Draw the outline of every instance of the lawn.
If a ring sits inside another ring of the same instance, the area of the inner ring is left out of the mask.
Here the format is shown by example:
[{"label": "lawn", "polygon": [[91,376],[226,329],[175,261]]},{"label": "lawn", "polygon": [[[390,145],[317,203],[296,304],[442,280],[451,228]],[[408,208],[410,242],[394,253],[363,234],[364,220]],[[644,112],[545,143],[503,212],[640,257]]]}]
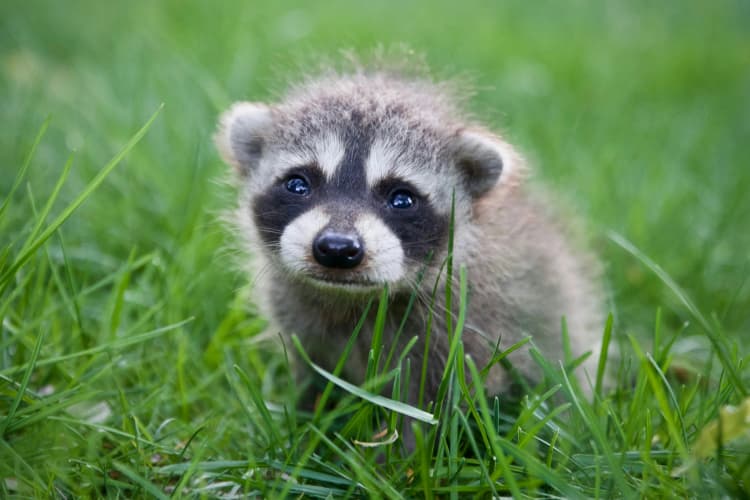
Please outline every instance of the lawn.
[{"label": "lawn", "polygon": [[[741,0],[645,2],[443,2],[200,2],[196,0],[110,2],[5,0],[0,7],[0,306],[0,497],[227,497],[291,495],[317,497],[549,496],[564,497],[750,497],[750,166],[750,4]],[[440,423],[418,438],[426,444],[411,456],[397,444],[366,449],[351,438],[395,420],[395,415],[355,395],[340,395],[328,414],[311,415],[296,410],[286,354],[257,312],[251,278],[238,271],[235,238],[220,220],[235,198],[211,139],[218,115],[234,100],[273,100],[291,80],[341,57],[341,49],[368,50],[405,44],[421,54],[438,79],[459,77],[473,83],[472,112],[520,146],[536,170],[536,181],[558,194],[561,205],[580,219],[604,266],[613,345],[621,346],[622,359],[611,361],[618,385],[589,402],[567,378],[540,359],[549,381],[513,405],[471,393],[457,376],[450,377],[452,402],[439,412]]]}]

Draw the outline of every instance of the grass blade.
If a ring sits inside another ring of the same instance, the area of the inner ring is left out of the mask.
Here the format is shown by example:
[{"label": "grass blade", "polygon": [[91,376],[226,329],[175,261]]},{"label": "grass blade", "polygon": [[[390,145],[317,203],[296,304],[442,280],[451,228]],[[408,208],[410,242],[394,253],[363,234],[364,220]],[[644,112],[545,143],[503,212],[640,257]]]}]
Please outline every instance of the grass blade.
[{"label": "grass blade", "polygon": [[41,214],[37,214],[32,200],[32,205],[37,221],[24,244],[19,252],[20,254],[24,254],[29,247],[35,240],[38,234],[45,222],[70,172],[73,162],[74,156],[72,153],[68,158],[48,200],[43,209]]},{"label": "grass blade", "polygon": [[27,364],[20,386],[7,414],[0,425],[0,437],[5,437],[6,430],[13,419],[27,388],[31,375],[36,365],[39,356],[44,335],[44,331],[40,331],[29,361]]},{"label": "grass blade", "polygon": [[594,393],[601,396],[605,375],[610,341],[611,341],[613,325],[613,315],[609,313],[603,334],[601,348],[597,368],[595,387]]},{"label": "grass blade", "polygon": [[617,233],[609,231],[608,236],[611,240],[636,258],[649,269],[671,290],[703,328],[720,360],[729,378],[743,397],[748,397],[748,390],[732,361],[724,343],[721,342],[720,336],[708,320],[679,285],[657,264],[625,238]]},{"label": "grass blade", "polygon": [[[45,366],[75,359],[80,357],[118,350],[128,346],[138,344],[160,336],[193,321],[193,318],[188,318],[179,322],[152,330],[141,334],[125,337],[119,340],[69,354],[56,356],[40,360],[36,362],[36,366]],[[7,375],[28,369],[30,362],[10,368],[0,373]]]},{"label": "grass blade", "polygon": [[378,406],[389,409],[403,415],[433,425],[438,423],[432,414],[419,409],[399,401],[397,401],[378,395],[372,393],[354,385],[330,373],[312,362],[303,349],[297,336],[295,335],[292,340],[301,356],[314,371],[325,378],[330,382],[352,394],[360,398],[370,402]]},{"label": "grass blade", "polygon": [[10,191],[0,207],[0,218],[2,218],[13,196],[23,180],[38,146],[46,132],[51,121],[51,117],[47,117],[40,128],[40,129],[35,138],[22,166],[17,173],[13,184]]},{"label": "grass blade", "polygon": [[10,283],[12,276],[29,260],[36,250],[48,240],[52,235],[99,186],[110,173],[135,146],[141,140],[153,123],[163,108],[163,103],[126,144],[104,167],[89,183],[83,190],[37,238],[22,251],[11,266],[0,277],[0,286],[2,290]]},{"label": "grass blade", "polygon": [[119,462],[114,462],[113,467],[126,476],[131,480],[142,487],[149,496],[162,500],[169,500],[169,496],[167,495],[154,484],[124,464]]}]

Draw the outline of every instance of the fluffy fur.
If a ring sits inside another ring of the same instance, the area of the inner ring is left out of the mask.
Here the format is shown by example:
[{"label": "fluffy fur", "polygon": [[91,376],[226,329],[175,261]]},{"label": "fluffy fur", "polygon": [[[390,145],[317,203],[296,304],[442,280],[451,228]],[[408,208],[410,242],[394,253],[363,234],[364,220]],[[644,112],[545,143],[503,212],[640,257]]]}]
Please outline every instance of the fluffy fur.
[{"label": "fluffy fur", "polygon": [[[421,367],[431,291],[447,253],[451,199],[455,192],[454,263],[466,266],[470,288],[466,329],[464,333],[465,350],[481,367],[488,362],[498,340],[502,350],[528,336],[550,360],[562,359],[561,318],[565,316],[575,357],[594,350],[585,367],[593,377],[601,330],[600,293],[595,281],[595,260],[571,246],[564,232],[525,186],[527,166],[510,144],[463,113],[448,86],[378,70],[361,70],[348,74],[331,74],[308,80],[292,88],[277,104],[237,103],[223,115],[215,140],[223,157],[236,170],[241,192],[237,216],[259,273],[257,289],[266,313],[281,332],[298,334],[313,361],[332,371],[368,300],[388,283],[390,294],[383,348],[389,350],[421,268],[427,270],[400,343],[420,337],[410,354],[413,367]],[[312,250],[315,237],[328,229],[361,241],[366,257],[354,269],[329,269],[315,261]],[[434,400],[449,348],[444,321],[444,293],[438,293],[429,356],[425,403]],[[343,376],[356,384],[362,382],[370,347],[373,322],[370,317],[345,367]],[[528,379],[538,379],[538,369],[524,348],[512,354],[509,361]],[[496,365],[487,379],[488,392],[501,393],[510,389],[510,376]],[[391,207],[389,199],[400,189],[414,195],[415,206],[405,211]],[[311,193],[295,196],[284,186],[297,174],[311,185]],[[416,404],[419,378],[414,375],[407,399]]]}]

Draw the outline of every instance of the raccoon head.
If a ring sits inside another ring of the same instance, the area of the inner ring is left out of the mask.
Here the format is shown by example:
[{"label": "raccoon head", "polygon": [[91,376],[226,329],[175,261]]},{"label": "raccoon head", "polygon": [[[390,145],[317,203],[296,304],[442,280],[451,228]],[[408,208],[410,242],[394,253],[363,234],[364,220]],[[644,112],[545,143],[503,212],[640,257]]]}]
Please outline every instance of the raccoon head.
[{"label": "raccoon head", "polygon": [[263,253],[286,274],[318,288],[352,291],[375,291],[387,284],[394,290],[411,285],[428,259],[442,259],[446,253],[453,199],[456,239],[471,220],[473,204],[500,184],[513,168],[513,153],[503,141],[480,128],[466,124],[441,89],[429,83],[396,80],[381,75],[355,76],[316,81],[304,85],[278,104],[236,103],[222,116],[215,140],[225,160],[234,167],[242,183],[242,210],[247,211]]}]

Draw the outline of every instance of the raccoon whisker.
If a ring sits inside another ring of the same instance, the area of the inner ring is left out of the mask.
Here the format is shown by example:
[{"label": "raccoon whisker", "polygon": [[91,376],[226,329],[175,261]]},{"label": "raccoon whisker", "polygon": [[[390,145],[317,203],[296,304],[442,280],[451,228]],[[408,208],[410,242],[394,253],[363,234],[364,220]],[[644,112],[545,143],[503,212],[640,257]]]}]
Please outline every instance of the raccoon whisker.
[{"label": "raccoon whisker", "polygon": [[421,245],[427,244],[438,243],[444,239],[441,237],[433,237],[431,238],[427,238],[418,240],[410,241],[402,243],[402,246],[406,248]]},{"label": "raccoon whisker", "polygon": [[283,230],[266,226],[258,226],[257,228],[258,232],[263,234],[264,233],[268,234],[279,235],[283,234]]},{"label": "raccoon whisker", "polygon": [[253,276],[251,282],[251,287],[257,285],[265,275],[271,272],[272,267],[271,263],[267,262],[256,271]]},{"label": "raccoon whisker", "polygon": [[[424,282],[420,283],[420,281],[415,277],[410,277],[406,279],[410,286],[410,289],[412,293],[416,292],[419,299],[422,300],[425,306],[429,306],[433,302],[431,288],[429,290],[424,288]],[[439,307],[441,302],[440,289],[438,288],[435,299],[435,305]]]},{"label": "raccoon whisker", "polygon": [[[440,295],[436,296],[436,300],[433,301],[431,293],[417,292],[416,296],[421,305],[417,309],[425,319],[432,310],[433,322],[437,325],[443,324],[446,316],[448,312],[442,301]],[[456,312],[452,312],[450,313],[454,320],[456,319]]]},{"label": "raccoon whisker", "polygon": [[255,211],[254,213],[255,217],[275,216],[280,215],[287,216],[288,212],[284,210],[266,209],[268,210],[259,211]]},{"label": "raccoon whisker", "polygon": [[405,261],[414,265],[421,270],[426,273],[429,271],[438,271],[441,266],[439,263],[434,262],[434,259],[429,261],[423,258],[419,258],[404,256]]}]

